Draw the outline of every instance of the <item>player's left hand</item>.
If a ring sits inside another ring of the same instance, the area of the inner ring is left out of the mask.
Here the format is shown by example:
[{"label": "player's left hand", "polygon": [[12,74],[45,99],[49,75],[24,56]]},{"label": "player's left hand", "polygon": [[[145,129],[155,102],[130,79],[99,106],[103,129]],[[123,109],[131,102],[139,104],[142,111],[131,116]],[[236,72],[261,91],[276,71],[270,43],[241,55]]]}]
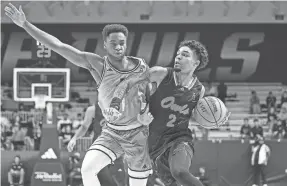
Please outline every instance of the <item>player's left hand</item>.
[{"label": "player's left hand", "polygon": [[150,112],[149,111],[149,105],[147,105],[145,110],[142,114],[140,113],[138,114],[137,119],[140,123],[144,125],[148,125],[152,122],[154,118]]},{"label": "player's left hand", "polygon": [[111,108],[104,109],[103,111],[103,115],[107,121],[107,122],[112,123],[113,123],[120,118],[122,114],[116,109],[114,108],[109,107]]},{"label": "player's left hand", "polygon": [[229,118],[231,114],[231,112],[227,111],[226,116],[222,119],[223,120],[218,123],[218,127],[225,125],[229,119]]}]

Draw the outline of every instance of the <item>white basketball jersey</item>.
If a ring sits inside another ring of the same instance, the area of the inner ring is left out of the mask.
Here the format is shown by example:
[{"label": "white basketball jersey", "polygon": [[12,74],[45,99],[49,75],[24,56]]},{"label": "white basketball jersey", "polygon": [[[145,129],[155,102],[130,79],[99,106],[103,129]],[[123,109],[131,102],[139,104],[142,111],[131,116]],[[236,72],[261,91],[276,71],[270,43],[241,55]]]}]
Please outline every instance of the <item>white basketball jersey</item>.
[{"label": "white basketball jersey", "polygon": [[133,61],[137,65],[134,69],[127,71],[121,71],[114,68],[107,59],[107,57],[105,57],[104,67],[102,76],[102,80],[98,88],[98,99],[99,105],[102,110],[109,108],[112,100],[114,96],[114,93],[119,84],[127,78],[129,82],[129,89],[124,98],[122,102],[121,109],[120,111],[122,114],[121,118],[114,124],[122,126],[132,125],[137,119],[137,115],[140,111],[140,106],[139,99],[138,95],[139,89],[145,93],[145,88],[149,82],[148,73],[148,66],[143,59],[134,57],[127,57],[128,59]]}]

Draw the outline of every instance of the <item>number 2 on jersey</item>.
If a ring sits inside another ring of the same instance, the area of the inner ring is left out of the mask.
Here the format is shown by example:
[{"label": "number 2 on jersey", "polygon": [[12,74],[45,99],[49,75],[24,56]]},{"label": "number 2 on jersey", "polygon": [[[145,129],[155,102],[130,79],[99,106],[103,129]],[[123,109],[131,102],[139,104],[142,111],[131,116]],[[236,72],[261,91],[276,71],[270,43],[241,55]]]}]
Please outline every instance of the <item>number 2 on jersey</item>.
[{"label": "number 2 on jersey", "polygon": [[169,127],[174,127],[175,126],[174,123],[176,120],[176,116],[174,114],[170,114],[169,117],[170,121],[168,122],[166,126]]}]

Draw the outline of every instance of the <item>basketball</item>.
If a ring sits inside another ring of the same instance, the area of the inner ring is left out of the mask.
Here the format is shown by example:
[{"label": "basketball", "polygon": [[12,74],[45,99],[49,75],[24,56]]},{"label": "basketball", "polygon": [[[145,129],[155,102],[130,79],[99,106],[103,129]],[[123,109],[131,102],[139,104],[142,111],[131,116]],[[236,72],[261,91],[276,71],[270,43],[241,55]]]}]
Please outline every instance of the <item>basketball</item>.
[{"label": "basketball", "polygon": [[199,100],[196,107],[194,111],[194,118],[196,122],[200,125],[205,128],[215,128],[219,127],[223,124],[224,124],[227,118],[228,112],[228,111],[224,103],[219,99],[215,97],[209,96],[208,97],[204,97]]}]

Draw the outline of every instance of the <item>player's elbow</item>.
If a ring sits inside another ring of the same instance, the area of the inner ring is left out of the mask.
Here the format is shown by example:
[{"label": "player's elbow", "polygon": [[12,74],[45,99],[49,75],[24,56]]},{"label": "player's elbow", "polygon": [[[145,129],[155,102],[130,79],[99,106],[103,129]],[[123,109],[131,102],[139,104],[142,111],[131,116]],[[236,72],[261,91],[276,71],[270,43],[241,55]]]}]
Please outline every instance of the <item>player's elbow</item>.
[{"label": "player's elbow", "polygon": [[189,171],[183,168],[177,167],[179,168],[173,168],[171,171],[171,173],[176,180],[181,180],[185,178],[186,178],[186,175],[188,178]]},{"label": "player's elbow", "polygon": [[149,72],[150,73],[150,77],[151,81],[157,82],[159,79],[163,79],[167,74],[167,69],[163,67],[154,66],[156,67],[152,67]]},{"label": "player's elbow", "polygon": [[46,46],[56,52],[58,52],[61,48],[62,47],[64,46],[64,42],[63,44],[58,38],[52,38],[54,39],[50,40],[50,42],[46,42],[44,43],[45,45]]}]

